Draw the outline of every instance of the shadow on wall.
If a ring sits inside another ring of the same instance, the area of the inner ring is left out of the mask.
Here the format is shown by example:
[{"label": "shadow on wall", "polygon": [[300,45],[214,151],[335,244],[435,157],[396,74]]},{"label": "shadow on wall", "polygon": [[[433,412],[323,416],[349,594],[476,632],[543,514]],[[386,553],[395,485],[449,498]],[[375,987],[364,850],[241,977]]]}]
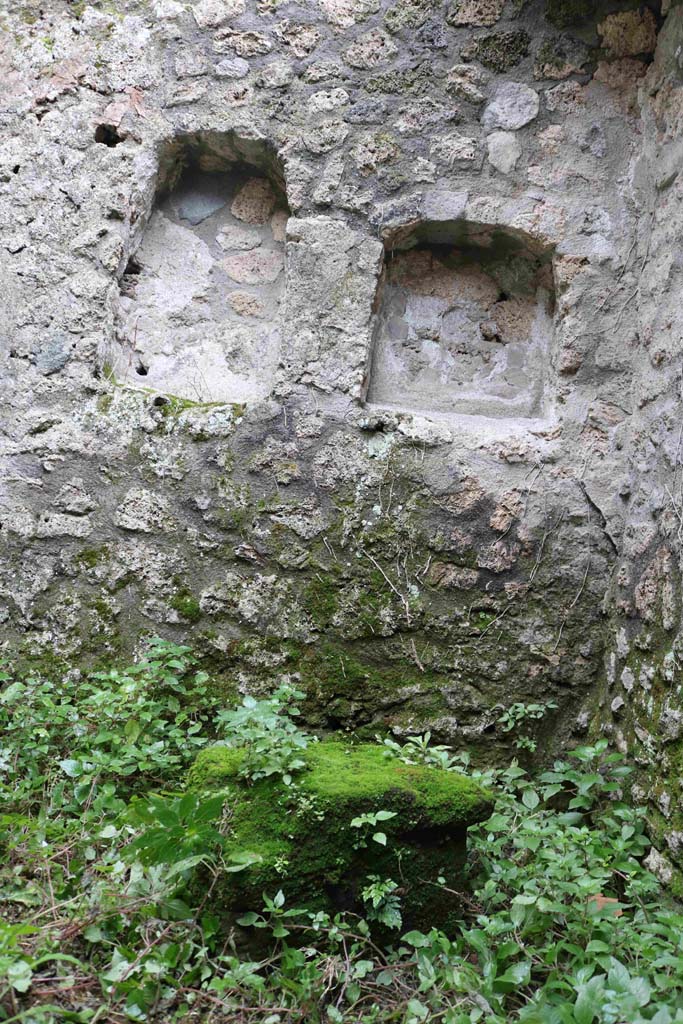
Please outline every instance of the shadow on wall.
[{"label": "shadow on wall", "polygon": [[378,300],[378,317],[371,355],[367,401],[372,404],[425,413],[482,415],[492,417],[538,417],[547,410],[553,338],[554,292],[552,274],[552,252],[521,232],[462,221],[445,224],[426,223],[401,234],[389,242]]},{"label": "shadow on wall", "polygon": [[280,351],[280,305],[284,286],[285,228],[289,214],[281,169],[274,155],[263,142],[207,133],[181,136],[165,146],[160,154],[158,187],[154,207],[139,248],[129,261],[121,280],[116,354],[111,368],[115,379],[199,402],[243,402],[267,396]]}]

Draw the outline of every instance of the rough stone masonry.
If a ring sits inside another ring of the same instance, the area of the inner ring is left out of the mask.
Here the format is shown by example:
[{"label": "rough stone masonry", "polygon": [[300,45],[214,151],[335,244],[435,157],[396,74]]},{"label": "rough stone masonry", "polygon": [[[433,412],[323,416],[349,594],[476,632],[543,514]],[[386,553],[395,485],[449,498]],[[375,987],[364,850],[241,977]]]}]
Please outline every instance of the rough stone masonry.
[{"label": "rough stone masonry", "polygon": [[514,701],[558,704],[541,725],[540,752],[604,733],[643,769],[636,795],[646,803],[657,848],[651,863],[664,878],[683,860],[680,540],[683,529],[682,330],[683,9],[674,1],[536,0],[7,0],[0,7],[0,260],[2,392],[0,617],[5,654],[41,672],[122,658],[153,633],[193,643],[227,691],[259,690],[288,675],[307,692],[306,717],[320,727],[404,733],[429,727],[438,738],[494,759],[509,740],[495,720]]}]

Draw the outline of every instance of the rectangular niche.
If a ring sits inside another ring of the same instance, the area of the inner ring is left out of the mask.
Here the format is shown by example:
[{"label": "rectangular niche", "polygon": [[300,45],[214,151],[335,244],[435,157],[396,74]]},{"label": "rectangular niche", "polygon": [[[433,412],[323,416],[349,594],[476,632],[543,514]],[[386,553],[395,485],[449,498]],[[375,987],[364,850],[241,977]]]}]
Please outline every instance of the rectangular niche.
[{"label": "rectangular niche", "polygon": [[520,232],[464,222],[445,225],[423,224],[396,237],[385,258],[385,268],[378,298],[378,313],[371,355],[367,402],[420,413],[480,415],[490,417],[536,417],[543,413],[553,333],[554,296],[552,279],[551,252]]},{"label": "rectangular niche", "polygon": [[267,396],[280,352],[280,306],[284,287],[285,227],[289,215],[282,174],[274,155],[262,142],[206,133],[185,136],[167,145],[160,157],[159,182],[154,206],[139,247],[129,262],[121,280],[114,373],[115,379],[198,402],[246,402]]}]

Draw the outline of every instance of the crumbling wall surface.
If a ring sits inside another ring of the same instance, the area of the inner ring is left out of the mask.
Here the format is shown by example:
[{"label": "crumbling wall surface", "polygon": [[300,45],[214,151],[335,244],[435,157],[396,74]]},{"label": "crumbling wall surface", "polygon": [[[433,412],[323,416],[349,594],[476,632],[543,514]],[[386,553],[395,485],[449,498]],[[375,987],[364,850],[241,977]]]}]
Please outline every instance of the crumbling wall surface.
[{"label": "crumbling wall surface", "polygon": [[54,658],[112,660],[151,633],[192,640],[227,686],[256,687],[288,674],[307,690],[306,713],[318,724],[366,731],[431,727],[443,740],[496,750],[499,710],[516,701],[558,704],[546,727],[548,743],[585,733],[612,649],[613,570],[639,552],[650,559],[634,594],[636,612],[647,621],[656,589],[675,620],[673,545],[655,536],[657,510],[676,535],[680,505],[664,489],[641,523],[635,483],[659,457],[679,396],[674,387],[675,307],[675,246],[676,80],[654,93],[664,57],[651,64],[664,14],[656,3],[584,3],[580,0],[124,0],[118,3],[17,0],[1,14],[0,248],[3,416],[2,429],[0,616],[7,650],[44,668]]},{"label": "crumbling wall surface", "polygon": [[605,687],[596,710],[596,725],[635,761],[640,770],[636,793],[648,808],[648,820],[657,845],[650,856],[651,865],[660,876],[680,889],[680,874],[674,877],[674,869],[683,867],[683,693],[681,683],[681,540],[683,536],[683,493],[682,364],[680,299],[683,268],[680,238],[683,225],[683,183],[679,175],[683,150],[683,8],[671,9],[660,33],[656,56],[641,86],[643,146],[632,172],[635,199],[640,210],[639,230],[624,274],[610,302],[617,330],[628,320],[634,324],[633,366],[634,370],[633,409],[626,457],[615,485],[623,501],[625,523],[610,596],[611,626],[607,652]]}]

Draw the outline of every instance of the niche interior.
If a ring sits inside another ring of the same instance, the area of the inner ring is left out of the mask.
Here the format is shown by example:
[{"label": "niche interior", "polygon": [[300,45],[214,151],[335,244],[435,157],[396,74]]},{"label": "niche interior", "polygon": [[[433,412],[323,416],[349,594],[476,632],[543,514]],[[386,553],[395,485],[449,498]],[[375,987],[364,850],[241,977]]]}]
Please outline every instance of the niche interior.
[{"label": "niche interior", "polygon": [[280,306],[284,288],[285,228],[289,214],[282,172],[275,156],[263,142],[242,139],[234,135],[188,134],[167,145],[160,155],[158,184],[154,205],[138,249],[128,263],[121,281],[117,349],[113,373],[118,380],[199,402],[244,402],[268,395],[280,348]]},{"label": "niche interior", "polygon": [[478,415],[490,417],[536,417],[543,414],[547,405],[553,330],[554,298],[551,251],[521,232],[467,222],[453,222],[447,225],[425,224],[398,232],[388,245],[378,299],[378,312],[368,375],[367,402],[383,406],[425,413]]}]

